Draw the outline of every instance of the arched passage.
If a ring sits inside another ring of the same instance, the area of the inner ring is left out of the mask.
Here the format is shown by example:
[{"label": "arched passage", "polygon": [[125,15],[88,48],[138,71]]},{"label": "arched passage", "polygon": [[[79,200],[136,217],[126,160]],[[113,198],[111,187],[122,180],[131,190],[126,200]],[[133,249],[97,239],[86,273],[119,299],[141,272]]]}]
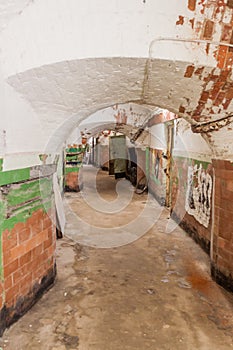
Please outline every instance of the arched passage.
[{"label": "arched passage", "polygon": [[[7,22],[1,17],[7,26],[0,34],[1,51],[0,100],[2,109],[0,155],[1,204],[0,217],[2,222],[1,285],[0,310],[6,316],[0,328],[3,329],[28,308],[37,296],[52,283],[55,277],[55,247],[54,228],[44,209],[54,214],[52,178],[57,166],[57,155],[62,149],[62,144],[76,126],[97,111],[122,103],[136,103],[151,111],[151,106],[160,106],[187,120],[191,124],[180,123],[177,130],[188,135],[188,158],[183,150],[177,149],[172,158],[167,177],[171,176],[174,182],[166,188],[166,195],[171,193],[180,200],[180,208],[173,208],[174,217],[183,222],[183,226],[209,251],[211,245],[212,275],[219,282],[232,291],[232,241],[232,217],[231,213],[232,189],[232,164],[233,154],[232,131],[232,1],[181,1],[174,6],[167,1],[159,4],[159,12],[156,2],[129,0],[126,5],[120,0],[96,2],[91,0],[86,2],[71,0],[68,7],[65,0],[51,1],[49,7],[45,0],[31,2],[20,1],[18,9],[23,11],[13,16],[3,1],[4,8],[9,15]],[[160,167],[171,154],[159,144],[162,135],[171,140],[172,124],[159,128],[155,117],[150,126],[159,137],[148,146],[150,178],[155,193],[159,199],[164,197],[163,177]],[[39,188],[39,177],[45,189],[46,198],[42,198]],[[19,300],[22,307],[19,312],[16,306]],[[30,299],[21,303],[21,297]],[[209,192],[213,189],[210,204]],[[191,147],[200,146],[197,151]],[[175,174],[169,171],[176,168]],[[204,216],[199,215],[203,208]],[[19,279],[12,284],[17,275]],[[210,148],[203,142],[203,137]]]}]

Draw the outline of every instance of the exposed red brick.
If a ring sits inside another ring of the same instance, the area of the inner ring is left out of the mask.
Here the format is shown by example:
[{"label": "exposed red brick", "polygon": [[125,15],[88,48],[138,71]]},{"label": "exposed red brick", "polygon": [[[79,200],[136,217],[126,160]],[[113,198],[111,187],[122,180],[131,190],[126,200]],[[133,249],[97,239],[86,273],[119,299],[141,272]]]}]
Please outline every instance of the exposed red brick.
[{"label": "exposed red brick", "polygon": [[38,245],[42,243],[48,239],[48,229],[45,229],[36,236],[36,245]]},{"label": "exposed red brick", "polygon": [[33,268],[33,259],[32,261],[23,265],[22,264],[20,268],[22,273],[25,277],[29,272],[31,272]]},{"label": "exposed red brick", "polygon": [[54,248],[55,247],[51,246],[47,249],[48,255],[49,256],[53,256]]},{"label": "exposed red brick", "polygon": [[[232,33],[229,43],[232,45],[233,45],[233,30]],[[233,47],[229,47],[229,52],[233,52]],[[232,17],[232,23],[231,23],[233,26],[233,14]]]},{"label": "exposed red brick", "polygon": [[36,247],[31,251],[32,253],[32,257],[33,259],[41,254],[43,250],[43,243],[42,243]]},{"label": "exposed red brick", "polygon": [[204,102],[208,102],[207,101],[209,97],[209,92],[207,91],[203,91],[205,92],[202,92],[200,99],[200,101]]},{"label": "exposed red brick", "polygon": [[8,251],[12,248],[16,246],[17,246],[18,239],[17,238],[17,233],[15,232],[10,232],[7,230],[5,230],[3,236],[3,251]]},{"label": "exposed red brick", "polygon": [[223,69],[225,67],[225,63],[227,55],[228,50],[227,46],[221,45],[220,45],[218,50],[217,59],[218,63],[218,67]]},{"label": "exposed red brick", "polygon": [[15,260],[25,254],[25,248],[23,244],[22,244],[20,245],[19,245],[11,249],[10,254],[11,252],[11,259],[12,261]]},{"label": "exposed red brick", "polygon": [[32,252],[30,251],[28,252],[22,256],[20,257],[19,262],[20,267],[22,267],[24,265],[29,263],[32,259]]},{"label": "exposed red brick", "polygon": [[41,232],[43,229],[43,222],[41,220],[37,220],[36,223],[30,226],[30,231],[32,236],[34,236]]},{"label": "exposed red brick", "polygon": [[33,270],[33,274],[32,277],[34,281],[40,280],[43,277],[46,270],[45,266],[41,265],[43,266],[40,266],[39,268],[34,271]]},{"label": "exposed red brick", "polygon": [[233,87],[230,87],[226,93],[226,98],[231,100],[233,97]]},{"label": "exposed red brick", "polygon": [[206,45],[206,49],[205,49],[207,56],[209,54],[210,44],[211,43],[207,43]]},{"label": "exposed red brick", "polygon": [[34,237],[29,241],[28,241],[24,244],[25,250],[24,252],[25,254],[33,249],[36,245],[36,237]]},{"label": "exposed red brick", "polygon": [[229,243],[231,241],[232,235],[232,222],[226,225],[226,223],[224,224],[223,220],[225,219],[226,221],[226,218],[221,218],[220,216],[219,227],[219,237],[223,238],[225,240],[229,242],[224,247],[221,247],[227,249],[229,248]]},{"label": "exposed red brick", "polygon": [[50,217],[48,216],[46,216],[43,221],[43,230],[46,229],[52,225],[52,222]]},{"label": "exposed red brick", "polygon": [[186,71],[184,75],[184,77],[191,78],[195,69],[194,65],[189,65],[188,67],[187,65]]},{"label": "exposed red brick", "polygon": [[3,253],[3,262],[4,266],[10,263],[11,262],[12,262],[11,252],[9,249],[8,251],[4,250]]},{"label": "exposed red brick", "polygon": [[231,49],[229,48],[226,58],[226,60],[225,65],[227,69],[232,69],[233,65],[233,52],[229,50]]},{"label": "exposed red brick", "polygon": [[220,256],[218,256],[217,264],[219,269],[220,269],[222,273],[223,273],[227,276],[231,273],[232,269],[232,263],[231,263],[228,261],[224,259]]},{"label": "exposed red brick", "polygon": [[217,177],[221,177],[219,178],[223,181],[224,180],[232,180],[233,174],[233,172],[228,170],[224,168],[220,169],[217,169],[216,174]]},{"label": "exposed red brick", "polygon": [[217,81],[216,84],[215,82],[209,94],[209,98],[213,100],[215,100],[220,92],[220,91],[222,88],[224,84],[225,83],[221,81]]},{"label": "exposed red brick", "polygon": [[13,273],[13,284],[16,284],[17,283],[24,278],[24,271],[22,269],[18,269],[17,271]]},{"label": "exposed red brick", "polygon": [[31,217],[27,219],[26,223],[25,224],[26,227],[31,227],[29,226],[36,225],[38,223],[39,219],[35,213],[33,213]]},{"label": "exposed red brick", "polygon": [[233,8],[233,0],[227,0],[227,6],[231,8]]},{"label": "exposed red brick", "polygon": [[216,106],[220,106],[218,105],[222,104],[223,100],[225,97],[225,92],[221,91],[217,96],[216,100],[214,101],[214,105]]},{"label": "exposed red brick", "polygon": [[229,106],[232,100],[232,98],[230,99],[226,99],[224,103],[222,103],[222,104],[224,108],[224,110],[228,109]]},{"label": "exposed red brick", "polygon": [[17,297],[19,294],[19,284],[15,284],[14,286],[5,292],[5,296],[6,306],[9,307],[13,305],[14,305],[15,301],[16,301]]},{"label": "exposed red brick", "polygon": [[196,7],[196,0],[188,0],[188,7],[190,11],[195,11]]},{"label": "exposed red brick", "polygon": [[229,191],[233,191],[233,173],[232,175],[232,179],[227,181],[226,185],[226,189]]},{"label": "exposed red brick", "polygon": [[222,249],[224,249],[229,245],[229,241],[221,237],[219,237],[218,240],[218,247]]},{"label": "exposed red brick", "polygon": [[221,71],[218,81],[223,83],[226,84],[227,77],[228,78],[231,74],[231,69],[225,69]]},{"label": "exposed red brick", "polygon": [[233,172],[233,162],[231,161],[224,161],[224,167],[225,169]]},{"label": "exposed red brick", "polygon": [[207,40],[211,40],[213,35],[214,26],[214,22],[210,20],[206,20],[204,27],[203,38]]},{"label": "exposed red brick", "polygon": [[31,289],[33,284],[32,273],[30,273],[26,275],[23,280],[19,283],[19,288],[21,296],[22,295],[26,295]]},{"label": "exposed red brick", "polygon": [[11,275],[7,277],[4,279],[4,288],[5,290],[10,289],[13,285],[13,276]]},{"label": "exposed red brick", "polygon": [[194,117],[196,121],[198,119],[202,112],[205,106],[205,102],[199,101],[198,105],[193,114],[194,114],[195,117]]},{"label": "exposed red brick", "polygon": [[226,42],[230,42],[232,34],[232,26],[230,25],[224,24],[226,25],[223,25],[222,33],[221,37],[221,41]]},{"label": "exposed red brick", "polygon": [[21,231],[25,228],[25,223],[19,222],[21,223],[16,223],[14,227],[11,231],[11,233],[15,234],[14,233],[16,232],[17,233]]},{"label": "exposed red brick", "polygon": [[30,230],[29,228],[25,228],[19,232],[18,233],[18,244],[20,244],[26,240],[30,238]]},{"label": "exposed red brick", "polygon": [[44,241],[43,246],[43,248],[44,250],[51,246],[53,242],[53,238],[52,235],[49,235],[49,236],[48,240]]},{"label": "exposed red brick", "polygon": [[184,23],[184,16],[179,15],[179,19],[176,21],[176,25],[183,25]]},{"label": "exposed red brick", "polygon": [[4,275],[5,279],[7,277],[18,269],[19,265],[18,259],[14,261],[4,267]]}]

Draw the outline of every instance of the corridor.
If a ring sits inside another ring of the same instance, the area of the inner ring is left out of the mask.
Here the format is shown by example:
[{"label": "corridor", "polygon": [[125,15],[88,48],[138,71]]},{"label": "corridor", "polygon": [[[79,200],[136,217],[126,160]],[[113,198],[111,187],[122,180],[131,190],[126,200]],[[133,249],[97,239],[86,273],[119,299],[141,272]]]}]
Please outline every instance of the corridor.
[{"label": "corridor", "polygon": [[[93,166],[84,166],[84,190],[78,193],[66,193],[64,200],[67,214],[66,236],[57,242],[57,263],[58,275],[54,285],[28,313],[6,331],[0,341],[1,348],[8,350],[137,350],[226,350],[233,349],[233,298],[210,278],[209,258],[202,250],[181,228],[170,223],[169,212],[166,208],[159,206],[152,196],[145,193],[136,196],[130,182],[124,179],[116,179],[101,170],[97,171]],[[154,222],[147,220],[147,214],[144,210],[147,202],[154,214]],[[136,234],[128,235],[127,231],[129,222],[134,222]],[[151,228],[146,233],[142,230],[146,225]],[[168,221],[173,229],[168,231]],[[119,229],[113,234],[115,228]]]}]

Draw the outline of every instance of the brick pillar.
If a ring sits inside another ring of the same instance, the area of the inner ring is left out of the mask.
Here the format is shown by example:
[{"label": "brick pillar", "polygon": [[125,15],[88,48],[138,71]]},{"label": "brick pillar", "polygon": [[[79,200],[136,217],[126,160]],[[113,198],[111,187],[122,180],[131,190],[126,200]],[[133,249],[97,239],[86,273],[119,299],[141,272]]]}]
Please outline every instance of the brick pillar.
[{"label": "brick pillar", "polygon": [[219,160],[213,160],[213,164],[215,172],[214,218],[214,222],[212,244],[212,261],[211,270],[213,278],[221,285],[227,289],[233,292],[233,203],[233,163],[229,161]]},{"label": "brick pillar", "polygon": [[[1,211],[2,221],[0,227],[1,231],[0,278],[0,336],[5,328],[9,326],[26,312],[44,292],[53,284],[56,274],[55,252],[56,244],[55,210],[54,203],[52,176],[55,169],[52,167],[46,166],[39,169],[25,169],[24,173],[24,180],[14,182],[23,170],[16,170],[4,173],[0,173],[0,180],[4,181],[1,187],[0,198],[2,205]],[[40,170],[45,170],[44,176]]]}]

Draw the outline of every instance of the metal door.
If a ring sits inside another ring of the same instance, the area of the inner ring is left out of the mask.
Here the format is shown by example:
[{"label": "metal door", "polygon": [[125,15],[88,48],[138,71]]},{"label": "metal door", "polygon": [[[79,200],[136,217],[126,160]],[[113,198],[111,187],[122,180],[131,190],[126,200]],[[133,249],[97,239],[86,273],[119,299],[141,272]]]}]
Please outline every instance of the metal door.
[{"label": "metal door", "polygon": [[109,154],[110,164],[113,163],[115,164],[111,167],[110,165],[110,175],[113,174],[120,177],[124,176],[126,171],[126,160],[127,156],[126,149],[126,140],[125,135],[120,135],[118,136],[111,136],[109,139]]}]

